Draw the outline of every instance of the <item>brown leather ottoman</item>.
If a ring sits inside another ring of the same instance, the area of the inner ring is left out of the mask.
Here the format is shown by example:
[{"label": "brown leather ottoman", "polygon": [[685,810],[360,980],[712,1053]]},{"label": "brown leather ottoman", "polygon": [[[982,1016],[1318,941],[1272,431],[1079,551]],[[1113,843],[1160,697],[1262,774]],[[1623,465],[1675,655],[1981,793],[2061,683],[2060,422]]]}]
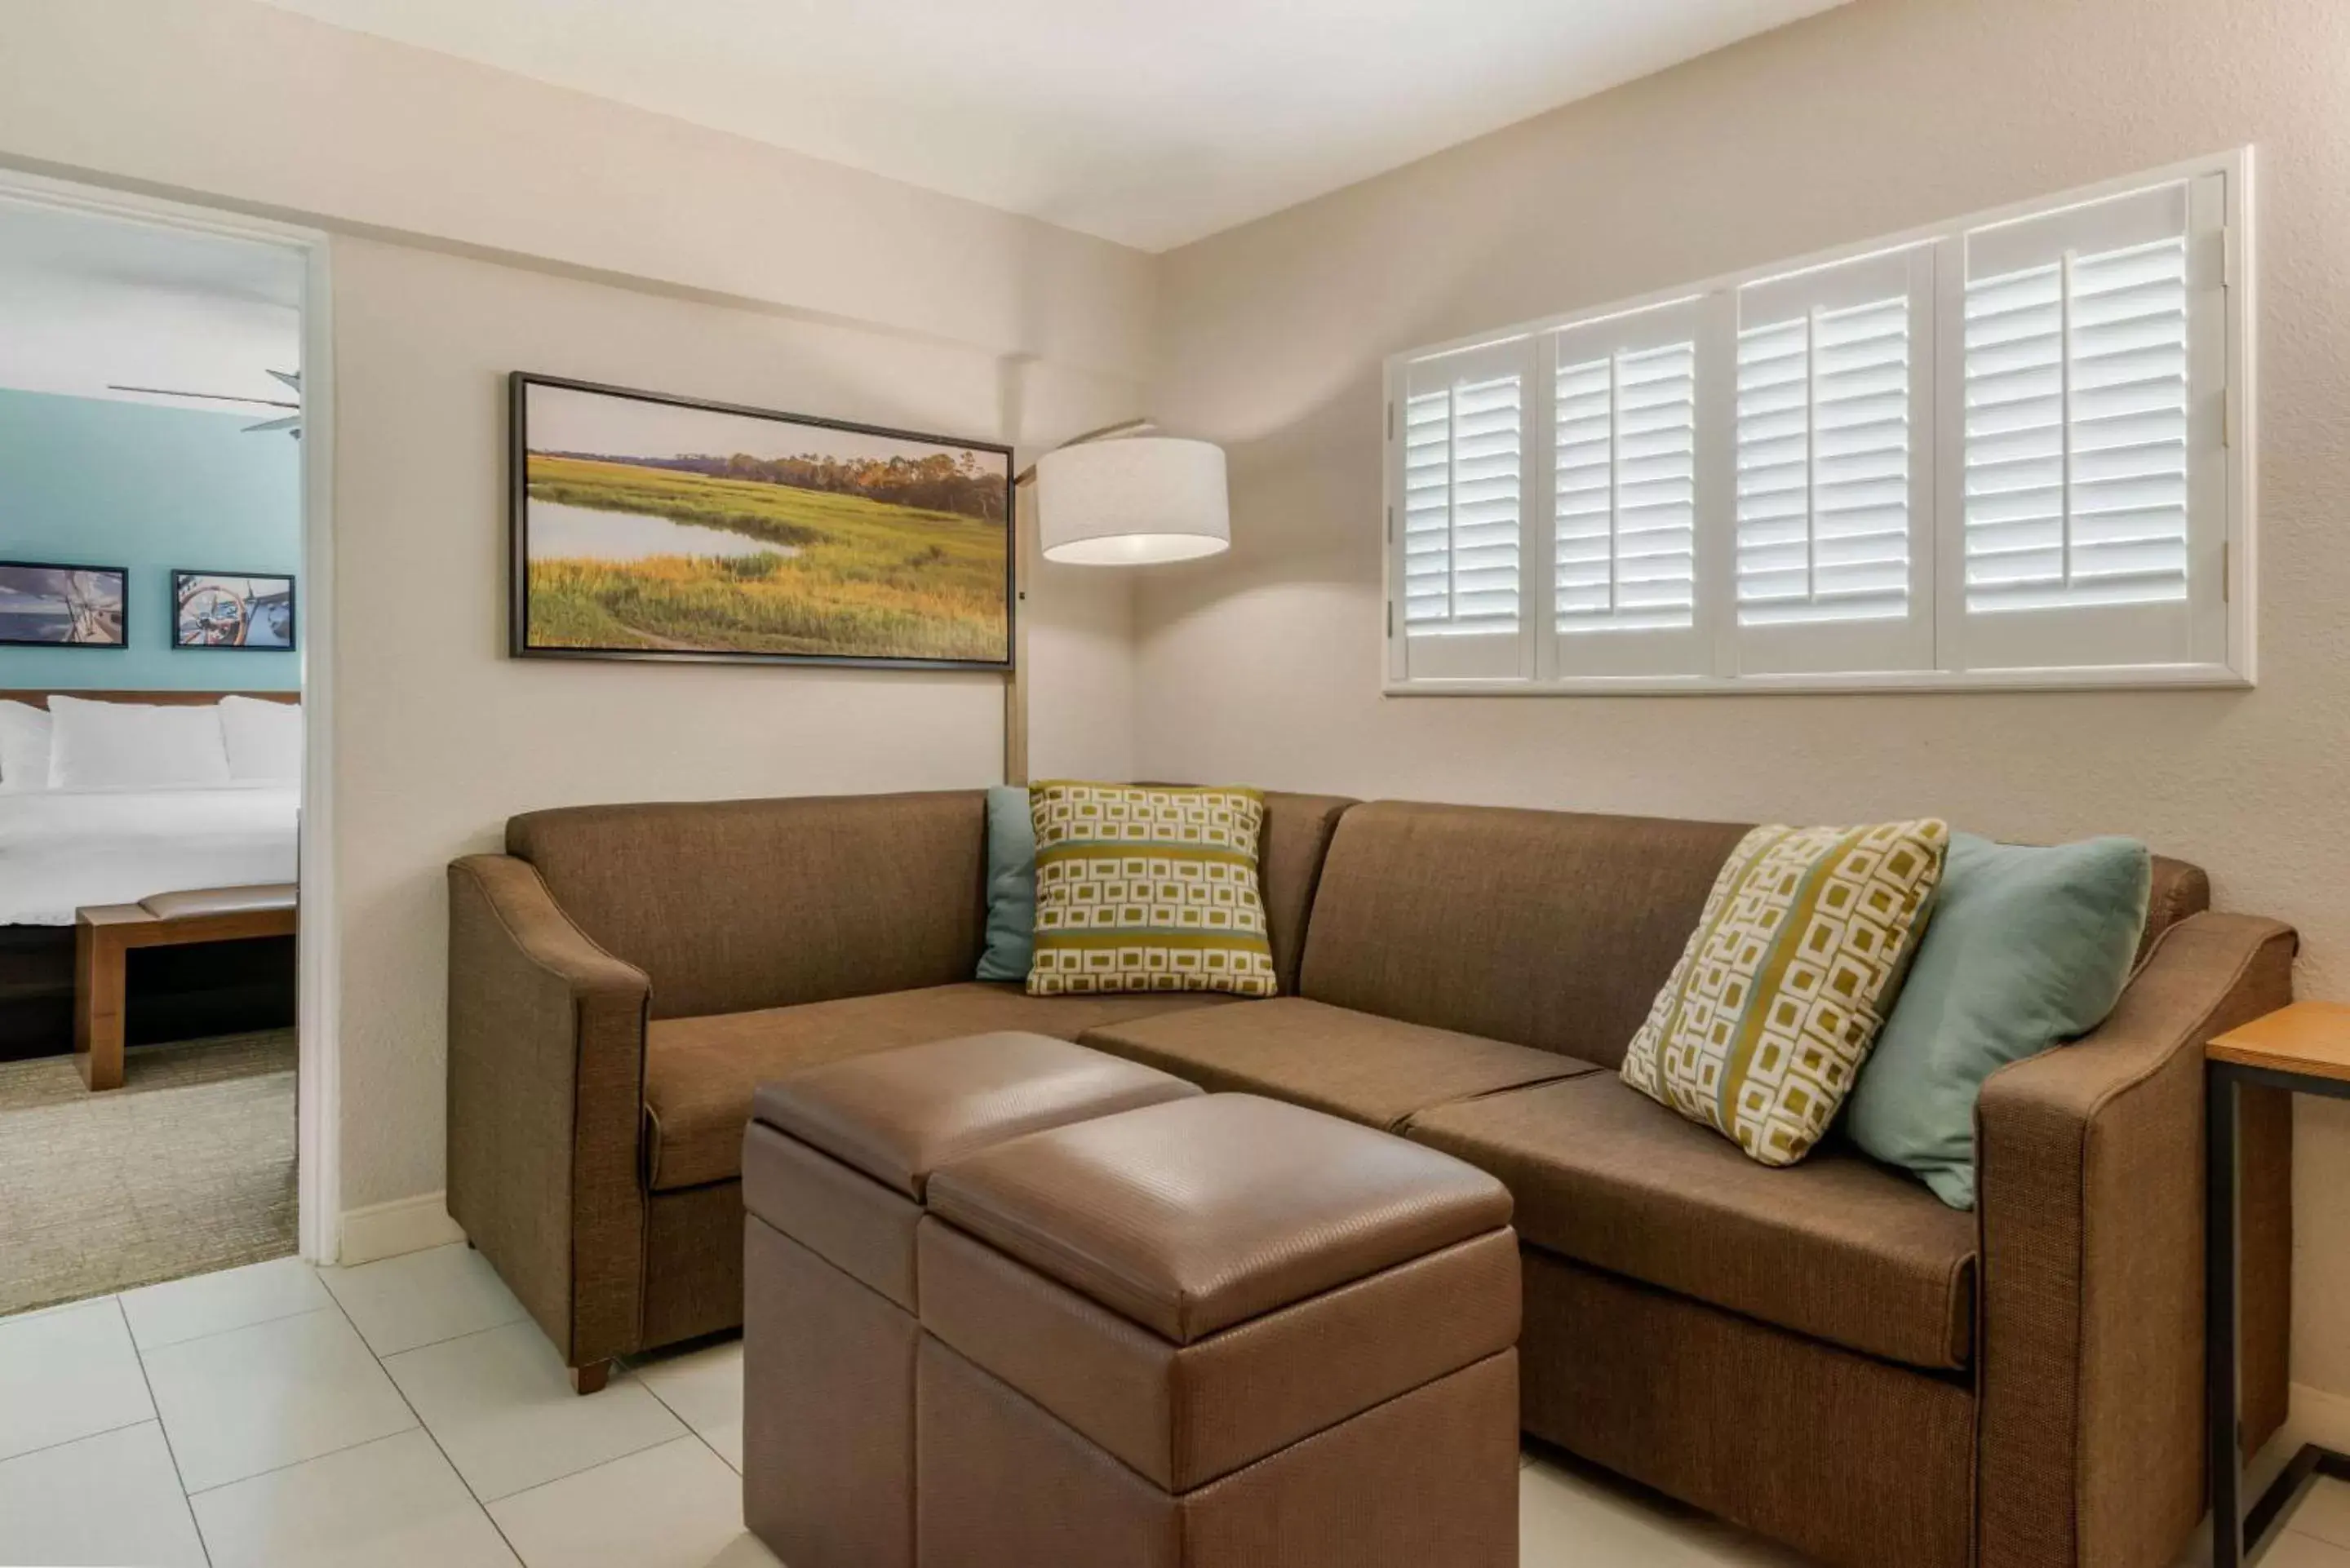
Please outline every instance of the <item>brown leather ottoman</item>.
[{"label": "brown leather ottoman", "polygon": [[1023,1134],[1082,1118],[1200,1095],[1196,1087],[1165,1074],[1041,1035],[997,1033],[877,1054],[814,1068],[760,1088],[745,1138],[744,1508],[747,1526],[794,1568],[909,1568],[914,1560],[913,1438],[917,1330],[916,1232],[929,1177],[940,1163]]},{"label": "brown leather ottoman", "polygon": [[922,1334],[917,1379],[917,1547],[920,1568],[1513,1568],[1517,1561],[1519,1264],[1506,1190],[1467,1164],[1369,1128],[1253,1096],[1193,1098],[1064,1126],[940,1165],[916,1235]]}]

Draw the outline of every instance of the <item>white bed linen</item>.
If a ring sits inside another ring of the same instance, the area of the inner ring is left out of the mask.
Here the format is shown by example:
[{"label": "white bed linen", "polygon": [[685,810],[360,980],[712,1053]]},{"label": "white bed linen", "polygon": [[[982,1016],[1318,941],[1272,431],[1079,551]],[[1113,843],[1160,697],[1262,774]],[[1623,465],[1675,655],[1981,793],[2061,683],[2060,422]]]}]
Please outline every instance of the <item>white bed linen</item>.
[{"label": "white bed linen", "polygon": [[54,790],[26,794],[0,793],[0,924],[70,925],[82,906],[133,902],[160,892],[294,881],[296,875],[296,841],[299,788],[283,784],[230,785],[187,789]]}]

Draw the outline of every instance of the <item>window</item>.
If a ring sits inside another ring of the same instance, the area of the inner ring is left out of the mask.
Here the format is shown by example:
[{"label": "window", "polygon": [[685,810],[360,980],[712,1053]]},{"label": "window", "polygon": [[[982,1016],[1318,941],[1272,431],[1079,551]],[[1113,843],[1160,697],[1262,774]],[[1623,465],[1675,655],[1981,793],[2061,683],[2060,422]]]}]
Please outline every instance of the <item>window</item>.
[{"label": "window", "polygon": [[1402,390],[1400,452],[1402,617],[1409,647],[1409,676],[1433,679],[1515,675],[1520,672],[1524,409],[1529,400],[1524,346],[1520,342],[1422,358],[1406,370]]},{"label": "window", "polygon": [[1552,366],[1554,659],[1559,672],[1608,676],[1639,669],[1700,669],[1702,646],[1697,629],[1697,313],[1689,302],[1565,327],[1547,335],[1546,354]]},{"label": "window", "polygon": [[2245,298],[2237,286],[2249,154],[2239,155],[1715,282],[1654,301],[1538,322],[1389,361],[1389,691],[1640,691],[2248,683],[2252,670]]}]

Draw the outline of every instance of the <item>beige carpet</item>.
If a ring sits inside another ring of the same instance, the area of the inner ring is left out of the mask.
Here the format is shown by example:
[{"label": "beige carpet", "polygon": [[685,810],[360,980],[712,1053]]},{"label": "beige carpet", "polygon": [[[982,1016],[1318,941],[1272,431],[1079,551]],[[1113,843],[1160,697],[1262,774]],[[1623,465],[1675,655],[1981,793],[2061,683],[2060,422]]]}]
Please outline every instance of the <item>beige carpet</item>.
[{"label": "beige carpet", "polygon": [[290,1254],[296,1250],[296,1042],[289,1030],[137,1049],[129,1054],[124,1088],[93,1096],[84,1090],[70,1056],[0,1064],[0,1314]]}]

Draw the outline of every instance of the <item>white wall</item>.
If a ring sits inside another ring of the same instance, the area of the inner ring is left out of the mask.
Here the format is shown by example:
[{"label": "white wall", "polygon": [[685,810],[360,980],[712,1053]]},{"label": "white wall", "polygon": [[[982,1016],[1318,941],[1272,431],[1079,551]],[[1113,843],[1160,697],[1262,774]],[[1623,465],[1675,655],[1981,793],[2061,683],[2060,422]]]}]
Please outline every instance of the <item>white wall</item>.
[{"label": "white wall", "polygon": [[[2281,916],[2303,929],[2302,992],[2350,1000],[2350,615],[2342,498],[2350,494],[2350,321],[2341,283],[2350,239],[2350,10],[2338,0],[1863,0],[1168,255],[1161,278],[1162,415],[1179,430],[1229,443],[1236,549],[1220,563],[1153,574],[1141,596],[1140,766],[1147,776],[1214,777],[1354,793],[1750,820],[1835,820],[1937,811],[1975,830],[2028,839],[2124,830],[2210,867],[2221,905]],[[2249,142],[2258,144],[2262,683],[2253,692],[1626,699],[1381,698],[1379,362],[1396,350],[1858,240]],[[2350,1390],[2350,1104],[2303,1102],[2297,1172],[2300,1251],[2296,1377]]]},{"label": "white wall", "polygon": [[[975,786],[1002,779],[1002,678],[989,674],[875,672],[515,660],[504,657],[505,371],[518,369],[905,427],[993,436],[1003,425],[994,356],[679,300],[360,239],[334,245],[337,356],[336,841],[343,940],[344,1203],[356,1209],[442,1186],[446,859],[501,845],[504,819],[520,810],[581,802]],[[1048,772],[1125,777],[1132,766],[1126,604],[1063,592],[1058,573],[1036,581],[1030,636],[1035,763]],[[1027,396],[1072,430],[1131,405],[1133,388],[1111,379],[1032,369]]]},{"label": "white wall", "polygon": [[[0,163],[289,218],[335,233],[337,830],[343,998],[341,1203],[348,1211],[432,1193],[443,1186],[443,863],[495,843],[508,814],[567,802],[983,784],[1001,778],[1003,682],[996,677],[515,662],[504,659],[504,373],[516,369],[1020,443],[1024,459],[1066,435],[1140,411],[1154,289],[1150,258],[1104,242],[237,0],[0,0]],[[1029,585],[1032,760],[1043,771],[1120,776],[1133,771],[1130,578],[1045,569]]]}]

